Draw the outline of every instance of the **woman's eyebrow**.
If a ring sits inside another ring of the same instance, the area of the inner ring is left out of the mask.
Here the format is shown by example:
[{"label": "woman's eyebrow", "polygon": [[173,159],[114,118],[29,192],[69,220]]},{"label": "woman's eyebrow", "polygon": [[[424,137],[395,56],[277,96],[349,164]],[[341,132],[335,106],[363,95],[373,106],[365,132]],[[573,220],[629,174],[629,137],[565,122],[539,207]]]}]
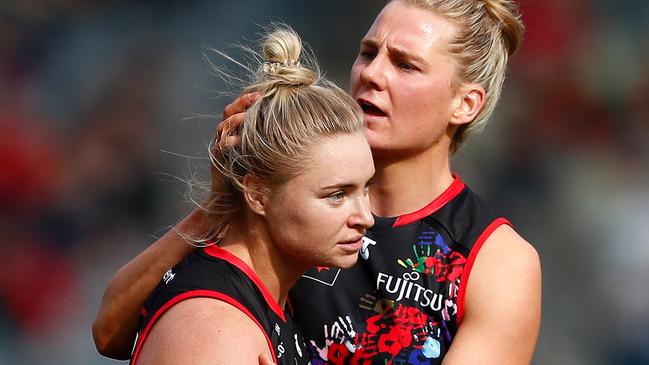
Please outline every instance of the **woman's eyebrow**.
[{"label": "woman's eyebrow", "polygon": [[389,55],[390,54],[396,56],[400,58],[405,59],[407,60],[425,64],[426,62],[424,58],[420,56],[408,51],[405,49],[398,46],[388,46]]},{"label": "woman's eyebrow", "polygon": [[330,185],[321,187],[321,189],[346,189],[353,188],[357,186],[357,184],[349,183],[338,183]]}]

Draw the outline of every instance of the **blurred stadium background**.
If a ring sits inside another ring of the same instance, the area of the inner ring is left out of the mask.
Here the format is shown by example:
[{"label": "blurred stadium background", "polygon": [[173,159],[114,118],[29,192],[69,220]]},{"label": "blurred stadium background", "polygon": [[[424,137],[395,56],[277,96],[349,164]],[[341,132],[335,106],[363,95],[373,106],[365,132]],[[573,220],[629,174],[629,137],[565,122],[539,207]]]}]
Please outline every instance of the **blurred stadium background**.
[{"label": "blurred stadium background", "polygon": [[[259,25],[278,19],[291,24],[314,49],[328,75],[345,86],[359,41],[384,3],[376,0],[333,1],[95,0],[0,0],[0,364],[117,364],[96,354],[89,330],[107,281],[120,266],[162,234],[190,209],[184,198],[183,178],[208,175],[205,149],[228,98],[214,99],[215,91],[227,88],[208,71],[202,55],[205,45],[221,49],[259,32]],[[642,0],[523,0],[522,7],[527,30],[523,47],[512,60],[503,98],[492,123],[454,158],[455,170],[475,189],[505,213],[541,254],[544,280],[543,324],[534,364],[649,364],[649,73],[649,2]],[[214,114],[212,118],[194,118],[198,114]]]}]

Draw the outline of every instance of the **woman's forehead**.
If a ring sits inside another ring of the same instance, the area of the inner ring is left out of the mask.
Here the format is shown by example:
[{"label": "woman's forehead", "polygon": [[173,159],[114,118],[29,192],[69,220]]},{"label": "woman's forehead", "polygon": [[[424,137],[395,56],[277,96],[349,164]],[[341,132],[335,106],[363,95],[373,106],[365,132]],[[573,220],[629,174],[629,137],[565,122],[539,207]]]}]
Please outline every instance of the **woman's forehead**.
[{"label": "woman's forehead", "polygon": [[456,33],[457,27],[453,23],[429,10],[408,5],[402,1],[393,1],[387,4],[375,20],[362,42],[370,42],[375,45],[384,45],[410,53],[417,54],[421,50],[439,49],[441,45],[447,45]]},{"label": "woman's forehead", "polygon": [[373,175],[374,171],[372,156],[363,131],[337,135],[316,142],[311,148],[311,155],[306,170],[297,176],[297,180],[322,188],[330,185],[363,184]]}]

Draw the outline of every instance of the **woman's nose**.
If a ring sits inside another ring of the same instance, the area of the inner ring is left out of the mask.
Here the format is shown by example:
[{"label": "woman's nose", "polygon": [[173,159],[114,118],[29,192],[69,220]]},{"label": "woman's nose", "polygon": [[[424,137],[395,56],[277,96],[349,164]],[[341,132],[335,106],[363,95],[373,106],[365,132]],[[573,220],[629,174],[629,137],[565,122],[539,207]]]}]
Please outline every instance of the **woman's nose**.
[{"label": "woman's nose", "polygon": [[364,230],[369,228],[374,225],[374,219],[370,209],[369,198],[367,195],[357,199],[355,206],[355,210],[350,219],[350,225],[353,227],[360,227]]},{"label": "woman's nose", "polygon": [[365,65],[360,74],[360,78],[364,85],[376,90],[383,90],[385,87],[385,61],[383,56],[379,54],[375,57],[368,63]]}]

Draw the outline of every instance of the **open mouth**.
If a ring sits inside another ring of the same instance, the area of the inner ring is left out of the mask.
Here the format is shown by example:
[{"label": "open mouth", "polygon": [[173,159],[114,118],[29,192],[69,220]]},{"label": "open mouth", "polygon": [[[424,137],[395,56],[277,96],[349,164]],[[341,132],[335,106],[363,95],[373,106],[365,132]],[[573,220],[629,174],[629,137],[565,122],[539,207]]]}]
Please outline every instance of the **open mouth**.
[{"label": "open mouth", "polygon": [[362,100],[358,100],[359,104],[361,107],[364,113],[370,116],[383,117],[387,116],[387,114],[375,105],[370,102]]}]

